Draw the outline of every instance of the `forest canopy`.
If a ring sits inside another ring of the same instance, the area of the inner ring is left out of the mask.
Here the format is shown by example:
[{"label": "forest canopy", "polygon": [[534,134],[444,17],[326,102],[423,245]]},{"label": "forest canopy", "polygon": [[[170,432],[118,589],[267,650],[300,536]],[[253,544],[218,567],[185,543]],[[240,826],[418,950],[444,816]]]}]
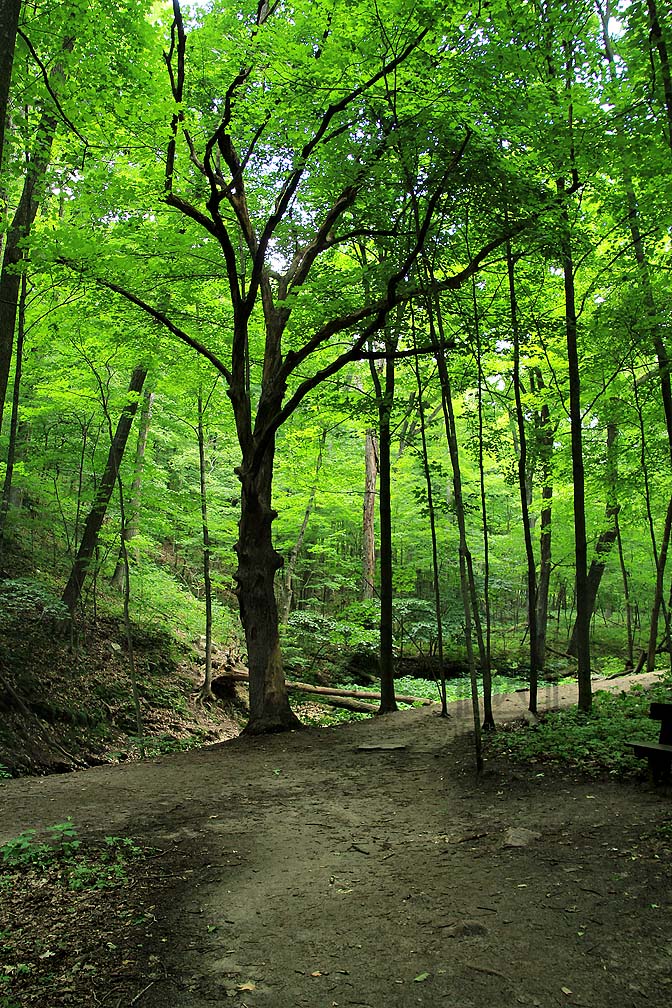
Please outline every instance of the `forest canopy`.
[{"label": "forest canopy", "polygon": [[394,669],[404,653],[463,660],[483,678],[486,724],[490,670],[507,655],[528,671],[534,710],[537,684],[558,655],[575,657],[581,708],[589,709],[596,655],[639,669],[669,661],[671,587],[668,558],[672,513],[672,389],[670,375],[672,204],[672,18],[655,0],[531,0],[443,6],[421,0],[101,3],[0,1],[0,480],[0,574],[10,586],[20,575],[60,601],[69,621],[95,618],[99,596],[120,591],[127,613],[192,633],[202,619],[208,692],[212,635],[239,640],[250,676],[250,732],[296,727],[285,684],[286,669],[311,667],[322,655],[377,653],[383,711],[395,708]]}]

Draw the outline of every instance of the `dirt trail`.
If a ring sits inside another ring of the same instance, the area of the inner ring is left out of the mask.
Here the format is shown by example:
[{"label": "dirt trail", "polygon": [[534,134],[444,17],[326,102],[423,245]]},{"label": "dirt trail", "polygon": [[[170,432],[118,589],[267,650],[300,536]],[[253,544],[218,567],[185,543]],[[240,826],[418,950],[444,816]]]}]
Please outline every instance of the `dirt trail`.
[{"label": "dirt trail", "polygon": [[[248,1008],[335,1008],[352,1005],[389,1008],[423,1005],[451,1008],[578,1005],[594,1008],[669,1008],[672,991],[672,906],[669,864],[659,858],[658,828],[670,822],[670,799],[646,787],[607,781],[593,782],[547,770],[494,765],[477,781],[468,735],[469,706],[453,704],[448,723],[427,708],[343,726],[259,739],[241,739],[144,763],[0,784],[0,841],[27,827],[48,826],[71,815],[81,832],[129,834],[158,849],[150,952],[146,974],[135,978],[135,1000],[110,997],[109,1005],[133,1004],[143,1008],[210,1008],[230,1001]],[[527,703],[524,693],[496,701],[497,718],[521,716]],[[575,700],[575,690],[562,686],[540,698],[540,706],[559,706]],[[613,680],[603,685],[615,690],[627,688],[630,680]]]}]

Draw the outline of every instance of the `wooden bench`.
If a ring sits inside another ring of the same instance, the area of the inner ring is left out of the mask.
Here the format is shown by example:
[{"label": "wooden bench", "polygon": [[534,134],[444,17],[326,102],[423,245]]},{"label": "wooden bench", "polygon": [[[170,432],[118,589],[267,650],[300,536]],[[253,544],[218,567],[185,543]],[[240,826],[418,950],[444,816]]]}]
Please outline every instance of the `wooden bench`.
[{"label": "wooden bench", "polygon": [[658,703],[651,703],[649,714],[650,718],[661,722],[658,744],[636,740],[627,743],[633,750],[636,757],[648,760],[651,774],[654,783],[669,782],[672,765],[672,703]]}]

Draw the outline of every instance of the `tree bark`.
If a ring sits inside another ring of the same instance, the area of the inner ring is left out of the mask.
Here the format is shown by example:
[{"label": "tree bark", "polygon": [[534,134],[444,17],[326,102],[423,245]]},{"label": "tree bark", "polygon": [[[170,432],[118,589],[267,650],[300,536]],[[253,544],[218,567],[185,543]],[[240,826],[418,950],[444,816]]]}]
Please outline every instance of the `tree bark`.
[{"label": "tree bark", "polygon": [[197,435],[199,459],[199,483],[202,526],[202,539],[203,549],[202,554],[204,581],[205,607],[205,664],[204,681],[201,687],[200,696],[202,700],[214,699],[212,692],[212,593],[210,539],[208,519],[204,423],[204,411],[202,389],[199,388],[197,400]]},{"label": "tree bark", "polygon": [[120,591],[124,589],[125,566],[124,557],[130,543],[138,533],[143,473],[146,449],[150,425],[154,397],[154,393],[148,392],[143,399],[140,416],[135,458],[135,469],[128,509],[128,516],[122,531],[122,543],[114,572],[110,580],[111,585]]},{"label": "tree bark", "polygon": [[647,0],[647,8],[649,20],[651,45],[657,50],[660,64],[661,75],[663,86],[664,103],[667,117],[667,141],[672,151],[672,73],[666,41],[661,26],[656,0]]},{"label": "tree bark", "polygon": [[[578,347],[578,325],[576,307],[573,259],[568,214],[564,209],[562,215],[563,234],[561,240],[561,250],[565,299],[565,329],[568,364],[573,496],[576,614],[576,653],[578,665],[578,705],[580,710],[589,711],[592,706],[591,659],[590,654],[590,609],[587,566],[587,541],[585,507],[585,476],[583,454],[581,388]],[[558,180],[558,190],[561,195],[564,191],[564,180]]]},{"label": "tree bark", "polygon": [[393,566],[392,543],[391,488],[391,417],[394,401],[395,373],[395,363],[392,355],[397,343],[386,334],[386,348],[388,352],[385,362],[384,382],[382,389],[378,385],[377,394],[379,417],[379,489],[380,555],[380,670],[381,694],[380,715],[398,710],[395,698],[393,656]]},{"label": "tree bark", "polygon": [[[418,359],[417,355],[414,362],[418,396],[418,412],[421,437],[422,459],[427,496],[432,553],[432,563],[435,615],[437,627],[437,653],[439,661],[440,675],[441,717],[447,717],[447,702],[446,681],[444,663],[443,630],[438,551],[435,509],[427,443],[423,390]],[[415,339],[415,325],[413,329]]]},{"label": "tree bark", "polygon": [[376,484],[379,466],[378,442],[375,431],[367,429],[365,445],[365,485],[363,509],[363,536],[362,559],[363,564],[362,593],[364,599],[373,599],[375,594],[376,555],[375,542]]},{"label": "tree bark", "polygon": [[536,714],[539,668],[538,649],[536,560],[532,540],[528,499],[527,446],[527,436],[522,406],[520,364],[520,339],[517,301],[515,287],[515,265],[510,243],[507,243],[506,250],[511,322],[513,338],[513,382],[516,410],[516,418],[518,437],[518,479],[524,540],[527,565],[527,605],[530,664],[530,682],[529,710]]},{"label": "tree bark", "polygon": [[632,605],[629,573],[626,566],[620,528],[618,513],[614,515],[619,561],[622,578],[626,612],[627,655],[626,670],[632,670],[634,663],[634,641],[632,611]]},{"label": "tree bark", "polygon": [[129,399],[122,411],[109,451],[106,465],[92,506],[87,516],[81,541],[70,575],[61,599],[73,616],[78,603],[98,541],[99,535],[107,510],[138,404],[138,398],[142,390],[147,373],[146,367],[138,367],[133,371],[128,389]]},{"label": "tree bark", "polygon": [[[620,509],[617,499],[617,474],[616,443],[619,429],[614,421],[610,421],[607,426],[607,463],[605,469],[607,492],[607,501],[605,511],[606,526],[600,533],[595,548],[595,553],[589,568],[586,585],[588,613],[588,620],[592,618],[602,577],[613,546],[617,539],[618,530],[617,519]],[[567,649],[567,653],[573,656],[577,656],[577,628],[575,623]]]},{"label": "tree bark", "polygon": [[[28,162],[23,186],[17,207],[7,232],[4,256],[0,276],[0,430],[2,426],[4,406],[11,365],[20,288],[21,265],[28,254],[25,244],[29,236],[39,208],[40,192],[51,157],[51,152],[57,128],[57,119],[50,110],[42,114],[36,130],[36,146]],[[62,52],[71,52],[74,46],[74,39],[69,38],[63,41]],[[52,79],[62,76],[62,68],[57,65],[50,71]]]},{"label": "tree bark", "polygon": [[[263,452],[254,456],[253,448],[238,470],[242,491],[238,541],[235,547],[238,563],[235,577],[241,620],[245,634],[250,682],[250,718],[244,732],[253,735],[302,727],[291,709],[286,691],[279,637],[279,621],[274,585],[275,574],[283,566],[283,559],[273,546],[272,524],[278,514],[271,507],[275,437],[267,439]],[[268,401],[259,405],[260,414],[273,407]]]},{"label": "tree bark", "polygon": [[656,581],[652,611],[646,662],[647,672],[654,671],[657,647],[658,625],[660,610],[663,604],[664,588],[664,575],[672,528],[672,495],[668,504],[658,560]]},{"label": "tree bark", "polygon": [[[635,257],[638,267],[646,314],[649,320],[652,340],[657,359],[663,407],[666,425],[670,463],[672,468],[672,390],[671,363],[659,320],[659,315],[649,273],[649,267],[641,232],[636,195],[629,163],[624,153],[623,158],[623,174],[628,210],[628,220]],[[670,532],[670,512],[672,508],[672,497],[669,502],[660,551],[656,549],[655,532],[651,513],[648,480],[645,468],[645,484],[650,529],[656,567],[656,584],[652,609],[647,656],[647,670],[651,672],[654,668],[659,616],[663,603],[664,579]],[[668,129],[666,140],[672,152],[672,75],[666,41],[662,31],[656,0],[646,0],[652,49],[657,51],[660,64]],[[606,12],[600,11],[606,56],[612,72],[612,78],[617,79],[618,73],[615,67],[615,57],[609,33],[608,17]],[[642,457],[644,457],[643,424],[642,427]]]},{"label": "tree bark", "polygon": [[11,501],[13,475],[16,456],[19,419],[19,413],[25,330],[25,314],[27,290],[27,282],[25,272],[21,276],[21,281],[18,308],[18,320],[16,344],[16,357],[10,428],[5,477],[0,505],[0,550],[4,539],[5,524]]},{"label": "tree bark", "polygon": [[[541,463],[541,480],[542,484],[540,518],[539,553],[539,571],[537,587],[537,657],[540,672],[545,668],[549,594],[552,565],[552,520],[553,476],[552,465],[554,430],[550,418],[550,410],[547,403],[543,403],[535,421],[539,455]],[[538,370],[532,373],[532,392],[544,387],[543,379]]]},{"label": "tree bark", "polygon": [[475,279],[473,277],[471,286],[473,317],[476,336],[476,356],[478,376],[478,428],[479,440],[478,444],[480,505],[484,555],[483,588],[483,602],[485,621],[485,634],[482,634],[483,646],[481,657],[481,669],[483,689],[483,728],[490,731],[496,727],[492,705],[492,670],[491,651],[492,621],[490,603],[490,537],[489,533],[486,486],[484,440],[483,390],[485,385],[480,323]]},{"label": "tree bark", "polygon": [[475,585],[470,581],[471,559],[468,545],[461,477],[461,471],[450,378],[446,362],[446,346],[440,304],[437,297],[435,305],[436,321],[430,308],[430,335],[435,347],[435,355],[442,392],[442,405],[453,478],[453,488],[454,504],[459,533],[459,564],[461,595],[465,624],[465,645],[471,685],[471,696],[474,727],[474,751],[477,774],[483,771],[483,760],[480,707],[478,693],[478,685],[472,635],[472,600],[475,595]]},{"label": "tree bark", "polygon": [[17,32],[21,6],[21,0],[0,0],[0,172],[3,164],[8,107]]}]

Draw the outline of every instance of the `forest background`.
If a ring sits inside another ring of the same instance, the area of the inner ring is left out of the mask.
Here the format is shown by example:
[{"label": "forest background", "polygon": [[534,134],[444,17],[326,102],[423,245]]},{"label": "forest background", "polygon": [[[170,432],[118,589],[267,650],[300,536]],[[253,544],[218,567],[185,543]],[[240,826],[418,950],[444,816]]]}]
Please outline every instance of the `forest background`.
[{"label": "forest background", "polygon": [[250,731],[293,727],[283,672],[335,665],[337,676],[353,652],[379,655],[383,710],[394,708],[394,666],[406,654],[463,660],[486,680],[494,664],[524,665],[534,684],[570,652],[577,660],[580,707],[591,707],[590,670],[661,665],[670,649],[668,548],[672,521],[672,397],[669,366],[672,91],[670,15],[654,2],[489,3],[442,8],[422,1],[177,4],[24,3],[0,0],[0,139],[3,225],[0,287],[1,533],[4,624],[35,612],[80,631],[108,610],[205,639],[207,695],[212,637],[238,644],[250,670]]}]

